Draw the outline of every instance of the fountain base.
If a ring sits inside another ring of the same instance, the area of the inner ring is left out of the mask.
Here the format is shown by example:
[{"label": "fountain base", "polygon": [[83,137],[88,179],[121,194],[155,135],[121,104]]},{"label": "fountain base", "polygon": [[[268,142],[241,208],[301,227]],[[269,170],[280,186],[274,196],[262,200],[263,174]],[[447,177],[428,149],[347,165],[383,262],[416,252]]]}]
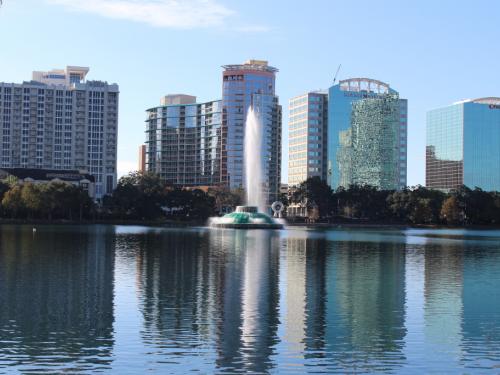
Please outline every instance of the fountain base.
[{"label": "fountain base", "polygon": [[222,228],[245,229],[283,229],[283,224],[275,222],[269,215],[259,212],[256,206],[237,206],[235,211],[220,218],[211,218],[210,223],[210,227]]}]

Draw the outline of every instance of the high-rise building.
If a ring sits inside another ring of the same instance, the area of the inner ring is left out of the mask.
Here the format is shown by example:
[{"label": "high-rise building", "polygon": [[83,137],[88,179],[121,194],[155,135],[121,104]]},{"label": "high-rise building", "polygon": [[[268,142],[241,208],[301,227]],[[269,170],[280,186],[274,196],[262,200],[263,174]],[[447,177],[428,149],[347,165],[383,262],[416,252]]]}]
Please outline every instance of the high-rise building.
[{"label": "high-rise building", "polygon": [[385,83],[376,80],[365,78],[352,78],[340,82],[329,89],[328,116],[328,182],[332,188],[345,187],[352,185],[370,185],[384,190],[401,189],[407,186],[407,99],[399,99],[399,94]]},{"label": "high-rise building", "polygon": [[319,177],[326,181],[327,175],[327,132],[328,94],[321,92],[311,92],[292,98],[289,102],[289,157],[288,182],[290,186],[297,185],[311,177]]},{"label": "high-rise building", "polygon": [[242,64],[223,66],[222,121],[222,132],[223,140],[221,177],[224,184],[231,188],[245,187],[244,156],[245,124],[248,108],[252,105],[263,129],[264,140],[260,154],[265,162],[263,166],[265,179],[262,189],[268,198],[268,204],[278,199],[281,176],[281,117],[282,111],[275,93],[275,81],[277,69],[268,65],[267,61],[250,60]]},{"label": "high-rise building", "polygon": [[0,166],[7,168],[30,168],[64,170],[80,170],[88,172],[95,177],[95,195],[98,200],[106,194],[111,194],[116,184],[116,177],[119,85],[99,81],[85,81],[89,68],[70,66],[63,70],[54,70],[47,72],[33,72],[33,80],[21,84],[9,83],[0,83],[0,124],[2,128],[0,147]]},{"label": "high-rise building", "polygon": [[139,146],[138,155],[138,171],[142,173],[146,172],[146,145],[141,145]]},{"label": "high-rise building", "polygon": [[427,113],[426,169],[426,187],[447,190],[458,188],[463,185],[473,188],[478,187],[487,191],[500,191],[500,98],[489,97],[460,102],[443,108],[432,110]]},{"label": "high-rise building", "polygon": [[220,100],[203,103],[196,103],[196,97],[187,95],[178,94],[165,96],[161,101],[161,105],[147,110],[146,131],[146,171],[157,173],[164,182],[177,186],[208,186],[221,184],[221,150],[222,146],[221,127],[221,104]]}]

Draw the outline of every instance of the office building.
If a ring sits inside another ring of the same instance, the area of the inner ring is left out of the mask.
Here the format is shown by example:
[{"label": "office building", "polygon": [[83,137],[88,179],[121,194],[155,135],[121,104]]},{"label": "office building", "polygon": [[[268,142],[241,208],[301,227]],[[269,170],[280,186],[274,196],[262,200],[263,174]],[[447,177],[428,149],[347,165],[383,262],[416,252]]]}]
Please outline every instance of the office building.
[{"label": "office building", "polygon": [[432,110],[427,113],[426,168],[426,186],[430,188],[439,189],[447,191],[465,185],[472,189],[478,187],[486,191],[500,191],[500,98],[489,97],[460,102],[443,108]]},{"label": "office building", "polygon": [[311,177],[319,177],[326,181],[327,175],[327,132],[328,94],[321,92],[311,92],[292,98],[289,102],[289,157],[288,182],[290,186],[295,186]]},{"label": "office building", "polygon": [[353,78],[341,81],[329,89],[328,108],[328,157],[327,164],[328,172],[327,181],[333,189],[355,185],[369,185],[386,190],[401,189],[407,186],[407,99],[399,99],[399,94],[386,83],[367,78]]},{"label": "office building", "polygon": [[243,64],[229,65],[223,66],[222,121],[222,132],[223,140],[221,177],[224,184],[231,188],[240,188],[245,186],[244,149],[245,125],[248,107],[252,106],[257,114],[263,129],[264,139],[261,154],[264,159],[264,178],[263,191],[267,196],[268,204],[278,199],[281,177],[281,117],[282,111],[275,93],[275,81],[277,69],[268,65],[267,61],[255,60],[249,60]]},{"label": "office building", "polygon": [[196,96],[177,94],[175,95],[168,95],[161,99],[161,105],[147,110],[146,131],[146,171],[158,174],[163,181],[174,186],[206,186],[219,185],[221,181],[221,156],[222,144],[221,123],[222,113],[220,100],[203,103],[196,103]]},{"label": "office building", "polygon": [[11,83],[0,83],[0,124],[2,128],[0,147],[0,168],[22,168],[84,171],[95,177],[95,196],[98,200],[106,194],[111,194],[116,184],[118,113],[119,90],[118,85],[99,81],[85,81],[89,68],[70,66],[63,70],[54,70],[47,72],[34,71],[32,79],[19,84]]}]

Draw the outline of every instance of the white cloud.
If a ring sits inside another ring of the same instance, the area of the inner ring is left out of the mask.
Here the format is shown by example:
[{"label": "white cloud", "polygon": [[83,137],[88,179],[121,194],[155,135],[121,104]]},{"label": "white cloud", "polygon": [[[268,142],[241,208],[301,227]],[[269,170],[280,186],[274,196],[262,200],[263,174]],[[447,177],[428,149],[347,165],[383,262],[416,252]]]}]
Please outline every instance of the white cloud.
[{"label": "white cloud", "polygon": [[68,10],[93,13],[104,17],[127,20],[145,23],[157,27],[184,29],[202,28],[220,26],[224,24],[227,18],[235,14],[234,10],[231,10],[214,0],[46,0],[51,4],[65,6]]},{"label": "white cloud", "polygon": [[130,172],[139,170],[138,169],[138,162],[136,162],[128,160],[118,160],[117,163],[117,172],[118,178],[127,174]]}]

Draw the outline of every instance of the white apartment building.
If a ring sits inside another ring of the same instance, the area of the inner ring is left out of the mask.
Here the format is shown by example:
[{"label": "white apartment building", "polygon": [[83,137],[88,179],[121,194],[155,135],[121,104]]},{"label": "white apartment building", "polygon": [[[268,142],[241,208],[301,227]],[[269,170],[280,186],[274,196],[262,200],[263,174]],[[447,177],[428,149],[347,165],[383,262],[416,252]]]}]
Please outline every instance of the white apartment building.
[{"label": "white apartment building", "polygon": [[85,67],[68,66],[63,70],[54,70],[47,72],[35,71],[31,80],[19,84],[13,83],[0,83],[0,168],[25,168],[67,170],[77,170],[95,177],[95,196],[98,200],[107,194],[111,194],[116,185],[117,175],[117,142],[119,89],[118,85],[100,81],[85,81],[89,68]]}]

